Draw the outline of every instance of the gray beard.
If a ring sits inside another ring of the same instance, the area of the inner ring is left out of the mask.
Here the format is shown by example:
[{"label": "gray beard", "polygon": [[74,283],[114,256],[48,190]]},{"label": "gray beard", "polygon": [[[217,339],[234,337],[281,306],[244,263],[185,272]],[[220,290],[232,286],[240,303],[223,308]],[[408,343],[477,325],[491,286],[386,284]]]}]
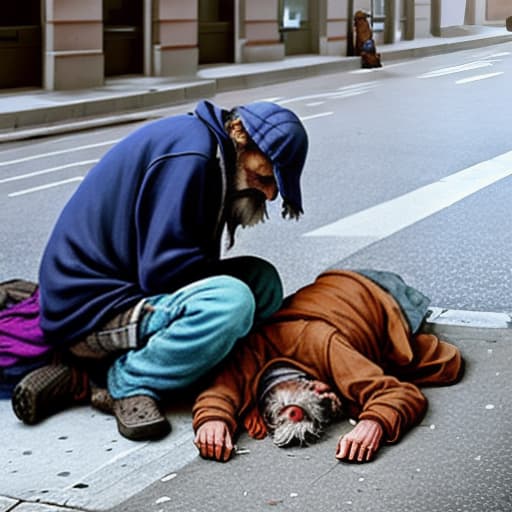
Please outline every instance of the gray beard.
[{"label": "gray beard", "polygon": [[253,226],[258,223],[263,222],[268,216],[266,208],[266,197],[264,193],[256,189],[245,189],[235,192],[228,198],[226,208],[226,225],[229,238],[227,248],[229,249],[233,247],[235,239],[235,233],[238,226],[247,227]]},{"label": "gray beard", "polygon": [[[281,389],[276,388],[270,391],[264,399],[263,408],[263,416],[275,444],[280,447],[295,445],[301,446],[311,444],[320,438],[326,426],[341,415],[341,411],[330,398],[321,397],[312,390],[300,387],[295,390]],[[281,411],[289,405],[298,405],[305,411],[305,418],[298,422],[293,422],[280,415]]]}]

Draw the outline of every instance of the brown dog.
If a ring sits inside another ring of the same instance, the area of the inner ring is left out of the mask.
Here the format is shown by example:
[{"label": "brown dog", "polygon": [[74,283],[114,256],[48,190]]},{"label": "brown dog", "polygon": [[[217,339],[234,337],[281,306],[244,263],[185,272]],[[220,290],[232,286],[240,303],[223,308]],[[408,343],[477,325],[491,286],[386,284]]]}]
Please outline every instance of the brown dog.
[{"label": "brown dog", "polygon": [[355,51],[356,55],[361,55],[361,64],[362,68],[370,68],[381,67],[380,54],[376,52],[376,48],[371,28],[368,21],[369,14],[359,9],[354,16],[354,24],[356,36]]}]

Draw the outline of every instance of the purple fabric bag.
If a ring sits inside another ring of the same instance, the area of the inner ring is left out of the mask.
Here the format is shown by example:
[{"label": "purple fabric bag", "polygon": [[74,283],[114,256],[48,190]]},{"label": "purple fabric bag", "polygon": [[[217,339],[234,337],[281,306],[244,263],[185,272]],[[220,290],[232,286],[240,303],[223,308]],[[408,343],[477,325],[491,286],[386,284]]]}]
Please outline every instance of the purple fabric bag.
[{"label": "purple fabric bag", "polygon": [[18,303],[11,306],[4,310],[0,311],[0,367],[8,367],[18,363],[26,362],[28,359],[33,360],[47,354],[52,348],[45,340],[44,336],[39,324],[39,293],[37,289],[32,296]]},{"label": "purple fabric bag", "polygon": [[0,398],[7,398],[17,382],[27,373],[47,363],[49,359],[52,348],[45,340],[39,324],[39,294],[37,289],[30,297],[0,311]]}]

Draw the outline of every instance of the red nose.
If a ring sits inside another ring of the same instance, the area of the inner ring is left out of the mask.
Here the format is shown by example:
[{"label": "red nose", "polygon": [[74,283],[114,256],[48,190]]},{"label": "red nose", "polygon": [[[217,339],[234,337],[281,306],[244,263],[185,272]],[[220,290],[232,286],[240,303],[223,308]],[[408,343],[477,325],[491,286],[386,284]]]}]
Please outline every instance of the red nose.
[{"label": "red nose", "polygon": [[296,405],[291,405],[282,410],[282,414],[286,415],[291,422],[299,422],[303,420],[304,418],[304,412],[302,408]]}]

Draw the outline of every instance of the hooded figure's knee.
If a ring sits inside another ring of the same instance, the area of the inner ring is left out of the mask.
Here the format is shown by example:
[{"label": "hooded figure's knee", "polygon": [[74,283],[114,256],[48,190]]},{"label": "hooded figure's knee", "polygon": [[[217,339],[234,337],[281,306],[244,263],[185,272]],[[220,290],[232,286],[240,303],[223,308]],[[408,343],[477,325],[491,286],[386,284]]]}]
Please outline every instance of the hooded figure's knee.
[{"label": "hooded figure's knee", "polygon": [[238,279],[246,284],[252,292],[255,302],[256,307],[255,314],[255,321],[260,321],[269,317],[278,310],[282,303],[283,297],[283,288],[280,276],[275,266],[271,263],[263,258],[252,256],[241,256],[239,257],[229,258],[222,260],[218,263],[217,270],[218,275],[230,276]]},{"label": "hooded figure's knee", "polygon": [[244,336],[248,333],[252,326],[256,309],[256,304],[254,296],[248,285],[236,278],[229,276],[217,276],[212,278],[212,284],[215,289],[212,299],[215,304],[213,308],[218,319],[217,323],[221,325],[223,329],[230,332],[235,331],[238,337]]}]

